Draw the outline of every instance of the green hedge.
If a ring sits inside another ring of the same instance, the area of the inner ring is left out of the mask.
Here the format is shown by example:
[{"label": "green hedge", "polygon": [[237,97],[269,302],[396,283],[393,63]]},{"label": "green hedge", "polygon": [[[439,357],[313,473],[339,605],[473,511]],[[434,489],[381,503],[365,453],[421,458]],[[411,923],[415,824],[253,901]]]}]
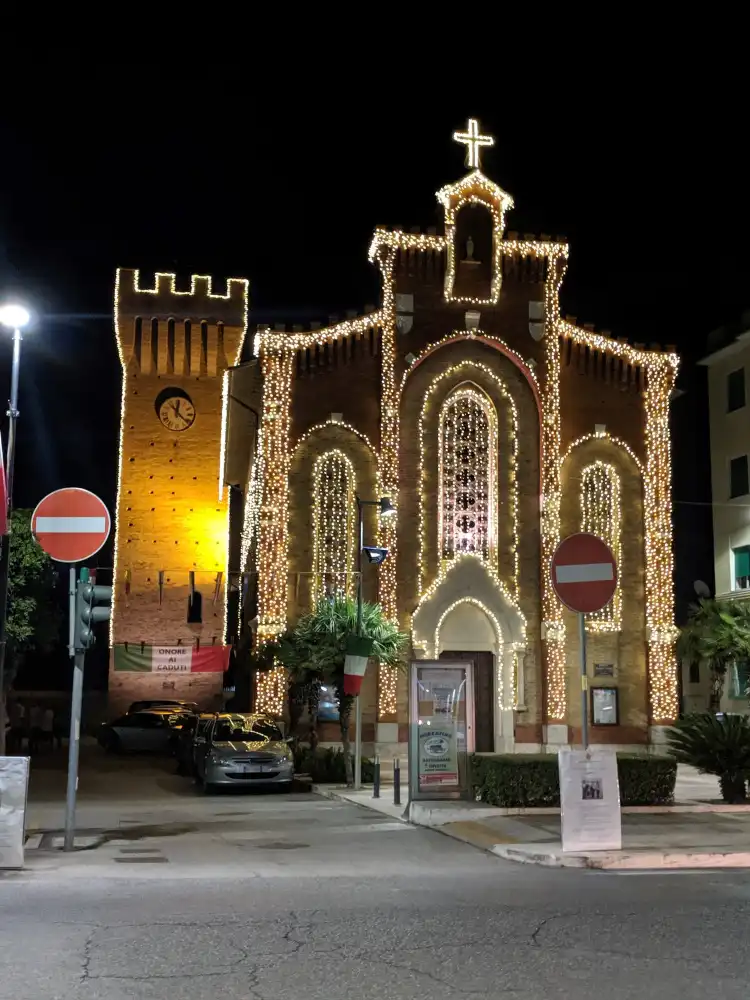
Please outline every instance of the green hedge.
[{"label": "green hedge", "polygon": [[[327,748],[319,749],[313,752],[306,748],[295,752],[295,773],[309,775],[314,783],[329,783],[344,784],[346,780],[344,755],[342,748]],[[362,781],[370,783],[374,778],[374,764],[370,759],[362,757]]]},{"label": "green hedge", "polygon": [[[476,798],[489,805],[512,808],[529,807],[560,807],[560,797],[558,763],[556,755],[499,755],[495,756],[473,756],[472,761],[472,783]],[[617,754],[621,805],[655,805],[670,804],[673,800],[677,769],[675,761],[664,757]]]}]

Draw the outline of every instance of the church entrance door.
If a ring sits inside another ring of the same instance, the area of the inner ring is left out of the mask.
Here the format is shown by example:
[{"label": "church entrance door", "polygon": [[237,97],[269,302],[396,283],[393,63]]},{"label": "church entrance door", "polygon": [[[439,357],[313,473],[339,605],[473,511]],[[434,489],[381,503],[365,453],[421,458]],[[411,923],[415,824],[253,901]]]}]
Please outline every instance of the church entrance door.
[{"label": "church entrance door", "polygon": [[493,653],[488,651],[441,651],[438,658],[447,660],[474,661],[474,691],[475,713],[474,725],[475,739],[475,752],[494,753],[494,686],[495,658]]}]

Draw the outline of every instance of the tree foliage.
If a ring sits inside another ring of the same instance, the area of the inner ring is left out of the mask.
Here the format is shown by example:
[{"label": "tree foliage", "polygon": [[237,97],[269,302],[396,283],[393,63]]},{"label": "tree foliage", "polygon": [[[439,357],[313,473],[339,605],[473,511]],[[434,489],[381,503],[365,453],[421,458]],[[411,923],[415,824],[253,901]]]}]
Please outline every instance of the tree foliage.
[{"label": "tree foliage", "polygon": [[681,632],[677,645],[677,651],[680,658],[707,666],[711,676],[711,691],[708,709],[713,712],[719,711],[727,669],[739,660],[750,659],[750,600],[718,600],[706,597],[691,607],[689,620]]},{"label": "tree foliage", "polygon": [[33,538],[31,531],[32,510],[18,509],[12,512],[11,534],[3,540],[3,544],[10,544],[7,629],[8,649],[8,683],[12,679],[24,654],[33,649],[48,650],[58,641],[62,614],[56,600],[55,591],[57,576],[53,562]]},{"label": "tree foliage", "polygon": [[[335,688],[339,701],[339,719],[346,761],[348,783],[352,779],[349,731],[353,698],[344,694],[344,665],[348,637],[357,631],[357,607],[355,601],[345,598],[337,598],[333,600],[322,599],[311,612],[302,616],[294,627],[283,634],[275,642],[266,644],[257,651],[257,664],[260,669],[268,669],[274,661],[282,663],[289,673],[290,685],[305,685],[314,692],[319,692],[320,684],[325,683]],[[409,638],[396,625],[385,617],[379,604],[363,603],[361,634],[373,641],[372,659],[381,664],[400,666]]]}]

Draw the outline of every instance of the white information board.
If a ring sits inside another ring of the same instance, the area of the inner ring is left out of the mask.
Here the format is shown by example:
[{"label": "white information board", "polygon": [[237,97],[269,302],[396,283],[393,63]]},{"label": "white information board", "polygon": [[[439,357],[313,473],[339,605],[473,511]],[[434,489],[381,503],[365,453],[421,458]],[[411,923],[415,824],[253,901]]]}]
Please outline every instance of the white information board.
[{"label": "white information board", "polygon": [[21,869],[24,865],[25,820],[29,771],[29,757],[0,757],[0,869]]},{"label": "white information board", "polygon": [[560,784],[562,848],[563,852],[607,850],[620,850],[622,845],[620,802],[616,753],[598,748],[583,750],[561,748],[558,755]]}]

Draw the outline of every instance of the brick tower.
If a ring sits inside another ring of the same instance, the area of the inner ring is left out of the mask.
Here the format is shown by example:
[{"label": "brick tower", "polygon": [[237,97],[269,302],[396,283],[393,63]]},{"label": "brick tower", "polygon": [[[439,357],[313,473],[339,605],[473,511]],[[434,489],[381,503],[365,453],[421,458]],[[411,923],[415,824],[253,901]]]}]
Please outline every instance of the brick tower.
[{"label": "brick tower", "polygon": [[183,697],[208,707],[218,704],[227,652],[225,644],[228,529],[228,500],[223,487],[227,379],[225,373],[238,362],[247,325],[248,291],[245,279],[229,279],[225,295],[213,293],[211,277],[193,275],[189,291],[176,291],[174,274],[156,274],[154,288],[140,288],[138,270],[119,269],[115,289],[116,336],[123,371],[109,690],[111,707],[119,711],[138,698]]}]

